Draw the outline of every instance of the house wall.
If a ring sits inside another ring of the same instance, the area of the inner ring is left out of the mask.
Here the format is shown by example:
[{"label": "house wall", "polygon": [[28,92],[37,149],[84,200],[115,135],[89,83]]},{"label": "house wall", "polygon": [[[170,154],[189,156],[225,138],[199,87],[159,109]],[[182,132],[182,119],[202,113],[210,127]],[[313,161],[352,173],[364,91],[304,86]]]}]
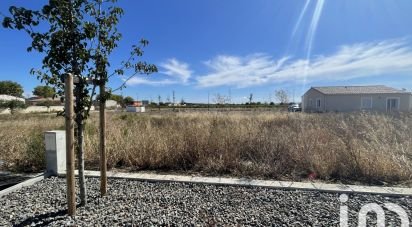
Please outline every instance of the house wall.
[{"label": "house wall", "polygon": [[410,102],[409,105],[409,111],[412,111],[412,93],[409,97]]},{"label": "house wall", "polygon": [[[325,110],[325,95],[316,90],[312,88],[311,88],[303,95],[302,100],[302,107],[304,112],[324,112]],[[316,103],[318,99],[320,100],[320,104],[321,104],[319,108],[317,108]]]},{"label": "house wall", "polygon": [[411,95],[409,94],[364,94],[362,95],[328,95],[326,99],[326,111],[348,112],[353,111],[357,111],[362,110],[361,103],[362,97],[372,97],[372,109],[365,109],[363,110],[380,111],[385,112],[387,107],[387,98],[399,98],[400,101],[399,106],[399,111],[411,111]]},{"label": "house wall", "polygon": [[[328,95],[324,95],[314,89],[311,89],[304,95],[303,100],[304,104],[303,104],[305,112],[348,112],[364,110],[379,111],[386,112],[387,98],[399,98],[400,101],[399,106],[399,111],[412,111],[412,95],[399,93],[400,94],[362,94]],[[372,109],[362,109],[361,107],[362,97],[368,97],[372,98]],[[316,102],[317,98],[321,100],[321,107],[316,109]],[[312,105],[310,105],[310,99],[312,99]]]}]

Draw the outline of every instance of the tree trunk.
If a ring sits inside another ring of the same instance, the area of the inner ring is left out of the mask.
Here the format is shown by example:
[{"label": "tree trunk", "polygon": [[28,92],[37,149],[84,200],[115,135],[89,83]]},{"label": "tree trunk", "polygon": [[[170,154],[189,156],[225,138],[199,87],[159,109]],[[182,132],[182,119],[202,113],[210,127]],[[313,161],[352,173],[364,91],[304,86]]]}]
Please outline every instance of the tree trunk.
[{"label": "tree trunk", "polygon": [[87,197],[85,180],[84,169],[84,122],[80,122],[79,124],[78,122],[77,133],[77,138],[78,142],[77,147],[78,162],[79,178],[80,198],[81,202],[79,204],[83,206],[87,204]]}]

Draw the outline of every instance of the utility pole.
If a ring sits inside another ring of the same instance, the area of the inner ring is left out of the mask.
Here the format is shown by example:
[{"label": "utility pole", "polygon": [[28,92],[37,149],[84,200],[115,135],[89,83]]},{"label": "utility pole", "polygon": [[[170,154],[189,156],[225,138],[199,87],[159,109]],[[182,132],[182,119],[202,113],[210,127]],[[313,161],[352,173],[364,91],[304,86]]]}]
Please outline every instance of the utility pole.
[{"label": "utility pole", "polygon": [[74,155],[74,117],[73,88],[73,75],[69,73],[65,75],[65,114],[66,142],[66,170],[67,192],[68,216],[75,216],[76,210],[75,186],[74,167],[75,160]]},{"label": "utility pole", "polygon": [[228,99],[229,103],[229,112],[231,110],[232,98],[231,94],[231,90],[229,87],[229,101]]},{"label": "utility pole", "polygon": [[160,113],[160,107],[161,97],[162,96],[158,95],[158,107]]}]

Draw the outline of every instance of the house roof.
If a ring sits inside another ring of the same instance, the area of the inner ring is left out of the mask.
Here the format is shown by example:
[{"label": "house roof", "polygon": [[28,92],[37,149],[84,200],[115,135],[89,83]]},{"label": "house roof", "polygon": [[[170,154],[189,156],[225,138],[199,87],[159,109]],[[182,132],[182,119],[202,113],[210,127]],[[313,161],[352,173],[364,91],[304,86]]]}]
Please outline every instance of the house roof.
[{"label": "house roof", "polygon": [[57,96],[54,98],[51,97],[47,98],[39,96],[34,96],[29,98],[28,97],[27,101],[32,102],[37,102],[52,101],[60,101],[60,98],[62,97],[58,96]]},{"label": "house roof", "polygon": [[24,102],[25,100],[22,98],[17,97],[8,95],[1,94],[0,96],[0,100],[3,101],[7,101],[16,100]]},{"label": "house roof", "polygon": [[373,85],[371,86],[339,86],[317,87],[311,87],[314,89],[324,94],[330,95],[341,94],[395,94],[404,93],[409,94],[411,93],[403,90],[400,90],[386,86],[382,85]]}]

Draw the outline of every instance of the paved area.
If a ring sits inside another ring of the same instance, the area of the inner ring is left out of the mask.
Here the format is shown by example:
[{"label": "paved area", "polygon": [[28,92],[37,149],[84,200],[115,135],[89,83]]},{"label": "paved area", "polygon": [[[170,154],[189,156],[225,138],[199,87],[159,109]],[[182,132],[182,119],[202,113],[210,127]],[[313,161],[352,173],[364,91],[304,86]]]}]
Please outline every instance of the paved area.
[{"label": "paved area", "polygon": [[4,171],[0,171],[0,191],[1,191],[12,186],[29,179],[35,176],[35,174],[25,174],[15,173]]}]

